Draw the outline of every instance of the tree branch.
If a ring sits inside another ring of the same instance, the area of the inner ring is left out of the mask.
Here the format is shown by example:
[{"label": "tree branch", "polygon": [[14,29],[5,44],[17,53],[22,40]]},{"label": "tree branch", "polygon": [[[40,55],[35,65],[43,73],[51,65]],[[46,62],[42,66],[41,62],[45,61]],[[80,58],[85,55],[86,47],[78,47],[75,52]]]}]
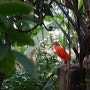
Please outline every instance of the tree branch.
[{"label": "tree branch", "polygon": [[[63,33],[66,37],[70,43],[70,44],[74,44],[73,43],[70,38],[69,36],[60,25],[61,24],[58,24],[56,20],[53,18],[52,18],[54,21],[58,26]],[[79,58],[79,54],[76,48],[74,46],[73,49],[75,53],[77,58]]]}]

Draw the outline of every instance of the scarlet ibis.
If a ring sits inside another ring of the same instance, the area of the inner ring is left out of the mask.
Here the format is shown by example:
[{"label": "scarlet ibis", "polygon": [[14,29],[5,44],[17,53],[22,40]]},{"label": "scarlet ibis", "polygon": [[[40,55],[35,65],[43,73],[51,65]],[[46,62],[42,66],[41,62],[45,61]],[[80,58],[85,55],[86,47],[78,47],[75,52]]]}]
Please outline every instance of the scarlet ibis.
[{"label": "scarlet ibis", "polygon": [[59,47],[59,43],[56,41],[55,43],[54,41],[54,46],[56,53],[60,58],[65,60],[65,62],[70,61],[70,59],[69,54],[64,50],[66,49],[63,49],[60,45]]}]

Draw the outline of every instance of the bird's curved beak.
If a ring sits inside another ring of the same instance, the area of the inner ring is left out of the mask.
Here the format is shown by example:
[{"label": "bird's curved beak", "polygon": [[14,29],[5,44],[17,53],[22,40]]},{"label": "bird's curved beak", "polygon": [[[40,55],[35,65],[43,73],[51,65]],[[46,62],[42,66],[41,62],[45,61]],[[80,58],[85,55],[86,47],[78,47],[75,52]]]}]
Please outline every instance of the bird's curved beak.
[{"label": "bird's curved beak", "polygon": [[51,48],[55,45],[59,45],[60,44],[56,41],[57,42],[53,42],[49,48]]}]

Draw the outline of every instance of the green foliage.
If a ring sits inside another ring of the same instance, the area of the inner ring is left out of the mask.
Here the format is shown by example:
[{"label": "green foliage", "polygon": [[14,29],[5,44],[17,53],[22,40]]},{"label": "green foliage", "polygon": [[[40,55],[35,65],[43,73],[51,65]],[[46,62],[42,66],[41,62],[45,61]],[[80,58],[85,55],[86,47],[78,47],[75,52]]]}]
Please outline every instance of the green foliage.
[{"label": "green foliage", "polygon": [[14,72],[15,70],[15,58],[11,52],[12,51],[7,51],[9,52],[5,55],[6,56],[2,58],[4,59],[0,60],[0,72],[4,74],[5,77],[4,78],[10,77]]},{"label": "green foliage", "polygon": [[83,12],[83,2],[84,1],[80,0],[78,2],[78,8],[81,13]]},{"label": "green foliage", "polygon": [[58,14],[53,17],[58,20],[63,20],[64,16],[62,14]]},{"label": "green foliage", "polygon": [[24,55],[18,52],[14,51],[13,52],[13,53],[18,61],[22,64],[26,71],[30,74],[33,79],[37,80],[38,78],[37,72],[34,65],[33,66],[33,62]]},{"label": "green foliage", "polygon": [[31,38],[33,38],[39,33],[42,28],[42,27],[39,26],[35,29],[34,30],[32,33]]},{"label": "green foliage", "polygon": [[9,50],[9,46],[8,48],[7,44],[2,44],[0,41],[0,60],[2,60],[7,54]]},{"label": "green foliage", "polygon": [[[43,42],[36,50],[37,53],[35,54],[37,55],[36,62],[36,66],[38,73],[38,78],[37,82],[33,81],[36,79],[33,80],[32,78],[36,78],[35,73],[32,73],[35,71],[32,71],[34,67],[33,68],[33,64],[31,65],[32,62],[30,61],[29,63],[29,59],[27,57],[20,53],[15,51],[13,51],[13,53],[17,59],[23,66],[25,68],[26,68],[25,72],[24,70],[20,71],[22,70],[16,71],[16,72],[13,76],[5,80],[4,79],[3,85],[1,90],[11,90],[9,89],[13,90],[11,89],[16,90],[38,90],[36,89],[41,90],[58,90],[57,74],[57,68],[59,67],[59,63],[58,62],[55,58],[55,55],[54,54],[50,54],[46,52],[45,51],[42,46],[43,46]],[[45,46],[50,46],[50,42],[49,44],[46,42],[45,41]],[[27,74],[26,70],[29,72]]]},{"label": "green foliage", "polygon": [[[3,78],[7,78],[11,76],[15,71],[15,63],[16,59],[22,64],[25,69],[25,70],[29,72],[32,78],[36,80],[38,78],[36,70],[34,65],[33,62],[30,61],[29,58],[28,58],[22,54],[18,52],[14,51],[11,50],[13,49],[17,50],[15,48],[15,46],[23,47],[22,51],[20,51],[24,53],[24,51],[25,45],[29,45],[33,46],[34,44],[34,43],[33,39],[30,38],[30,34],[28,33],[24,33],[20,32],[21,28],[20,27],[20,31],[19,28],[17,27],[19,24],[17,26],[15,22],[19,22],[19,21],[22,16],[26,16],[27,15],[28,17],[33,10],[33,8],[31,4],[31,3],[22,2],[18,1],[2,1],[4,2],[0,2],[0,72],[4,74],[5,77]],[[22,22],[23,24],[24,26],[28,26],[28,29],[30,29],[29,24],[30,23],[24,23],[23,22],[28,22],[26,21],[30,22],[30,19],[27,20],[25,17],[25,19],[21,20],[20,25]],[[27,28],[27,27],[25,28],[26,30]]]},{"label": "green foliage", "polygon": [[23,15],[22,18],[28,21],[31,21],[32,23],[32,21],[36,23],[38,23],[39,19],[33,15]]},{"label": "green foliage", "polygon": [[[30,75],[30,82],[29,79],[26,80],[27,77],[28,79],[27,74],[24,78],[20,72],[18,76],[16,76],[14,74],[13,78],[8,79],[4,85],[3,90],[5,90],[5,87],[5,86],[9,88],[7,90],[30,90],[36,90],[36,87],[31,84],[36,84],[31,78],[32,78],[35,80],[39,79],[37,84],[37,87],[39,90],[58,90],[57,81],[56,83],[57,77],[57,68],[59,67],[59,63],[58,62],[55,58],[55,54],[54,56],[51,52],[50,54],[46,52],[45,53],[45,48],[40,47],[41,48],[37,50],[37,70],[36,70],[34,65],[32,61],[27,57],[24,55],[23,55],[25,48],[24,50],[24,45],[29,45],[33,46],[34,44],[34,42],[32,38],[35,37],[42,28],[44,25],[43,26],[39,26],[33,30],[30,28],[35,26],[34,25],[40,21],[38,20],[44,18],[44,17],[41,18],[41,16],[46,15],[45,18],[45,19],[44,20],[49,23],[52,23],[53,28],[54,32],[56,29],[60,30],[62,29],[58,26],[60,25],[62,26],[65,32],[69,35],[70,35],[70,38],[74,44],[77,44],[77,36],[75,31],[74,33],[73,25],[75,29],[78,27],[75,28],[75,19],[70,19],[69,16],[65,10],[64,14],[63,15],[60,11],[58,14],[57,13],[53,12],[58,15],[53,16],[53,18],[49,16],[52,16],[51,9],[46,10],[49,4],[43,5],[44,7],[38,9],[36,5],[32,6],[29,1],[33,1],[33,0],[28,0],[29,4],[25,2],[13,1],[7,1],[3,0],[6,2],[0,2],[0,72],[2,72],[6,78],[12,75],[15,70],[15,60],[19,60],[18,61]],[[60,35],[56,35],[58,36],[54,37],[56,41],[59,36],[59,39],[59,40],[62,46],[66,46],[67,44],[67,40],[64,35],[65,33],[64,34],[60,33]],[[79,10],[83,11],[82,6],[81,0],[79,0]],[[59,10],[59,8],[57,7],[56,6],[56,3],[50,3],[54,5],[53,9]],[[20,47],[22,47],[23,45],[23,47],[22,51],[17,49]],[[71,20],[72,26],[68,22],[68,20]],[[66,12],[67,18],[64,18],[64,15]],[[37,0],[35,0],[34,1],[33,4],[37,3]],[[37,72],[38,69],[39,77],[38,79],[38,77]],[[35,9],[34,14],[33,13],[33,8]],[[55,24],[54,20],[55,18],[56,22]],[[29,33],[25,31],[29,30]],[[46,46],[44,44],[44,46],[42,45],[44,47]],[[49,56],[47,59],[47,55]],[[72,45],[69,46],[73,46],[71,48],[74,46]],[[61,4],[57,5],[59,6]],[[66,10],[66,8],[63,9]],[[23,32],[24,30],[25,32],[25,33]],[[15,51],[14,50],[18,50],[17,51]],[[49,12],[46,11],[51,11]],[[77,15],[78,11],[76,14]],[[19,51],[21,52],[16,52]],[[49,7],[51,7],[50,5]],[[41,21],[43,21],[42,19]],[[69,24],[69,28],[68,26]],[[70,28],[70,32],[69,30]],[[52,39],[51,41],[53,41]],[[49,46],[48,44],[47,46]],[[9,50],[8,48],[9,46]],[[11,49],[15,49],[13,50]],[[18,77],[19,75],[19,79]],[[73,11],[74,13],[74,10]],[[47,42],[46,43],[47,45]],[[13,82],[14,81],[16,82]]]},{"label": "green foliage", "polygon": [[22,70],[19,70],[14,73],[16,74],[12,74],[14,75],[8,79],[4,80],[4,82],[3,82],[1,90],[36,90],[36,83],[30,76],[26,71]]},{"label": "green foliage", "polygon": [[0,32],[6,33],[5,32],[7,31],[5,31],[8,26],[8,23],[6,17],[2,15],[0,15]]},{"label": "green foliage", "polygon": [[31,39],[29,35],[24,33],[19,32],[12,27],[11,27],[9,28],[8,29],[7,34],[9,39],[12,41],[16,42],[20,44],[32,45],[33,47],[34,43],[33,39]]},{"label": "green foliage", "polygon": [[7,16],[20,15],[29,14],[33,9],[32,10],[32,5],[30,4],[25,3],[16,1],[6,1],[4,2],[0,2],[0,14],[3,15]]},{"label": "green foliage", "polygon": [[43,43],[40,45],[41,46],[36,49],[37,54],[36,52],[37,56],[37,68],[39,76],[39,79],[37,85],[38,83],[39,90],[58,90],[58,82],[56,82],[57,78],[57,69],[59,66],[59,62],[58,62],[56,58],[55,60],[55,54],[51,54],[47,53],[45,48],[42,47],[44,46],[45,47],[49,47],[50,46],[50,42],[46,42],[50,39],[48,38],[44,43],[43,45]]},{"label": "green foliage", "polygon": [[23,31],[28,30],[30,29],[30,25],[28,23],[28,19],[27,21],[24,17],[24,19],[20,19],[16,21],[15,20],[15,25],[18,26],[19,29]]},{"label": "green foliage", "polygon": [[[51,76],[50,78],[47,82],[43,89],[41,90],[58,90],[57,86],[56,88],[51,88],[55,86],[54,83],[55,85],[55,81]],[[57,79],[56,78],[56,80],[57,80]]]},{"label": "green foliage", "polygon": [[53,20],[50,16],[46,16],[45,19],[47,22],[52,22]]}]

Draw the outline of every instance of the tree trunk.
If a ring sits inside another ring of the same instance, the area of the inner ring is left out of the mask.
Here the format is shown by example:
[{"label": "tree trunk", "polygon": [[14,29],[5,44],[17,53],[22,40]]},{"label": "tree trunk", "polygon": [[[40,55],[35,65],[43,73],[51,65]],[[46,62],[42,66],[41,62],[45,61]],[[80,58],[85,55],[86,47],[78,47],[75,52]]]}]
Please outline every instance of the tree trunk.
[{"label": "tree trunk", "polygon": [[[72,65],[69,69],[67,66],[68,65],[62,65],[58,70],[58,76],[59,80],[58,78],[59,82],[59,90],[86,90],[83,80],[82,75],[83,77],[82,73],[83,74],[81,71],[81,67],[80,69],[79,65],[75,66]],[[84,71],[84,68],[83,69]]]}]

